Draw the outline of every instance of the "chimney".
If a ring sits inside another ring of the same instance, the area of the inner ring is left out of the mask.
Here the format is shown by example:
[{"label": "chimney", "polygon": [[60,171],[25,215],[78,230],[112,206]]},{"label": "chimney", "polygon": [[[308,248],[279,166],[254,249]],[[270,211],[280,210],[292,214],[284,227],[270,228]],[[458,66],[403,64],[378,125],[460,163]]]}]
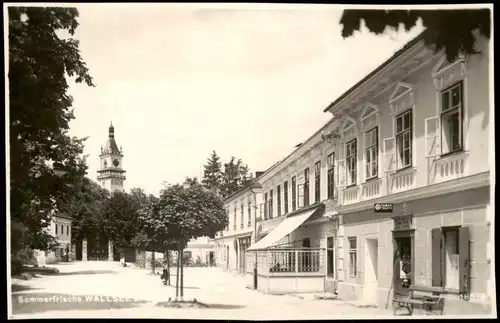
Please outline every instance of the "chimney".
[{"label": "chimney", "polygon": [[258,178],[264,174],[266,172],[262,171],[258,171],[255,173],[255,177]]}]

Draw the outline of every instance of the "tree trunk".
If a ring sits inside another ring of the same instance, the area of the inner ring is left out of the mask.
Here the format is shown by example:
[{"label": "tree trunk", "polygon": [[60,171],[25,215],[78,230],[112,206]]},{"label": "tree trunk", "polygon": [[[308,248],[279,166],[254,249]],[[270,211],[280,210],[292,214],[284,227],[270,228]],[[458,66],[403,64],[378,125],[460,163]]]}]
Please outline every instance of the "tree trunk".
[{"label": "tree trunk", "polygon": [[183,299],[183,290],[184,286],[183,281],[184,283],[183,268],[183,264],[184,266],[183,259],[183,250],[185,249],[181,249],[181,267],[180,286],[180,292],[181,302]]},{"label": "tree trunk", "polygon": [[151,260],[151,265],[152,273],[154,276],[155,272],[155,253],[153,250]]},{"label": "tree trunk", "polygon": [[179,294],[179,275],[180,263],[179,259],[180,247],[178,250],[177,262],[176,267],[177,267],[176,284],[176,301],[177,301]]},{"label": "tree trunk", "polygon": [[164,262],[166,263],[164,267],[167,269],[168,276],[167,278],[167,282],[169,286],[171,284],[170,279],[170,263],[169,254],[169,250],[166,250],[164,253]]}]

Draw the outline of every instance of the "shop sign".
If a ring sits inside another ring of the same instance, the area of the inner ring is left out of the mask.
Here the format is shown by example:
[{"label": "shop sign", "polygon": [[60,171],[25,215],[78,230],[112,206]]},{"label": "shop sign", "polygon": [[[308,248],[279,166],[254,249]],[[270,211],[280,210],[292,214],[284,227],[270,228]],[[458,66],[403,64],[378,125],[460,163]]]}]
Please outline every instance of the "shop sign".
[{"label": "shop sign", "polygon": [[412,216],[406,215],[402,216],[395,217],[393,218],[394,222],[394,229],[395,231],[406,230],[410,230],[412,227]]},{"label": "shop sign", "polygon": [[374,211],[377,213],[392,213],[393,211],[393,203],[375,203],[374,206]]}]

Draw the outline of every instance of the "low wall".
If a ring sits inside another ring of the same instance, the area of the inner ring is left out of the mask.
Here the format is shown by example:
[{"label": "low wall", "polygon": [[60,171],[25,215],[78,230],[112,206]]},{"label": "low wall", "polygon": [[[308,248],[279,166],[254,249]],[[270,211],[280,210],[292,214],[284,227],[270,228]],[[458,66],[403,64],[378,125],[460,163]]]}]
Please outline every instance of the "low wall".
[{"label": "low wall", "polygon": [[[325,288],[325,280],[324,276],[308,276],[304,277],[284,276],[266,276],[258,275],[258,286],[257,290],[265,293],[272,294],[308,293],[324,292]],[[253,286],[253,280],[252,282],[252,288]]]}]

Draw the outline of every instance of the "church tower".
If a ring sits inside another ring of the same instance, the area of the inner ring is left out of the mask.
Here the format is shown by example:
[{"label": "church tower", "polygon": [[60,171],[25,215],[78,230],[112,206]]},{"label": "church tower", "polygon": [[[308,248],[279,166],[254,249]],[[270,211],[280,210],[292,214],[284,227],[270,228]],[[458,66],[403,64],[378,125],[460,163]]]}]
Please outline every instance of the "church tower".
[{"label": "church tower", "polygon": [[110,192],[113,192],[117,190],[124,191],[125,171],[122,164],[123,154],[122,148],[118,149],[114,136],[114,128],[111,122],[109,129],[109,134],[108,139],[104,147],[101,146],[101,154],[99,155],[100,161],[100,169],[97,171],[98,175],[97,177],[99,184]]}]

